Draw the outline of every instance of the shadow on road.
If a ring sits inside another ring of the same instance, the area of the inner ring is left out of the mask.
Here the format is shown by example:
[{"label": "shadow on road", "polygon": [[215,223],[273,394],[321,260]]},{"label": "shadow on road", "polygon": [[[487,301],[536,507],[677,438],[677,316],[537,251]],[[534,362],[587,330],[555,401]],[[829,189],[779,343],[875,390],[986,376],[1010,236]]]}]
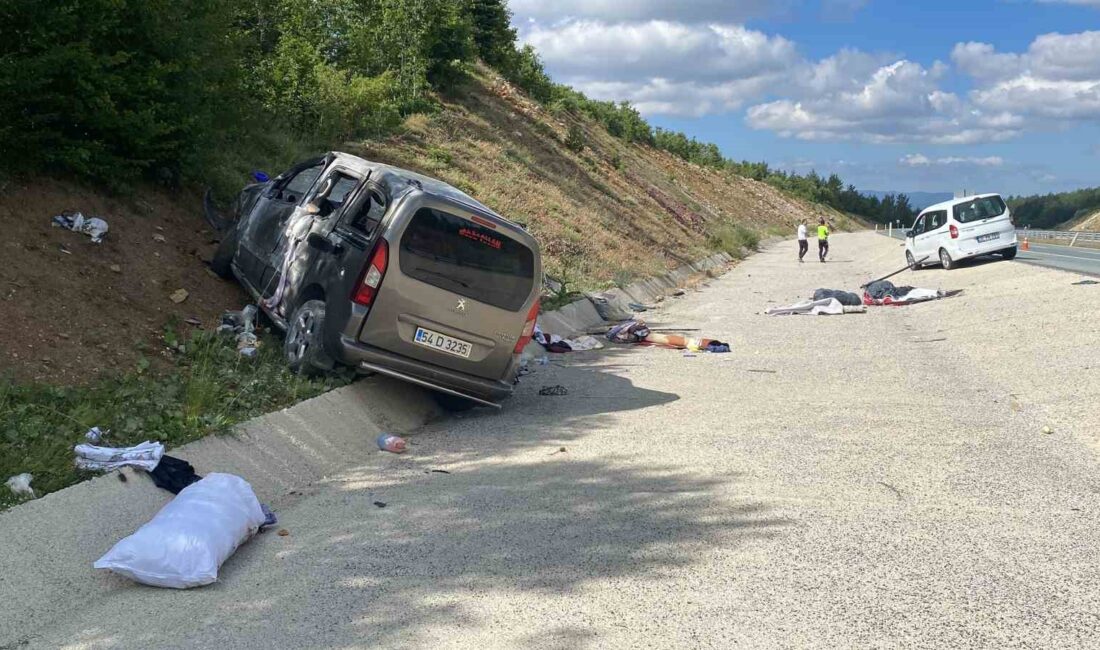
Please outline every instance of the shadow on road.
[{"label": "shadow on road", "polygon": [[[268,531],[244,547],[223,568],[221,583],[185,594],[136,586],[111,577],[116,589],[96,603],[103,611],[89,610],[87,620],[102,620],[105,612],[125,612],[125,629],[81,628],[70,639],[91,647],[262,647],[266,642],[278,647],[427,647],[440,629],[457,630],[525,616],[550,632],[527,637],[530,647],[580,648],[598,640],[591,632],[564,619],[556,628],[539,602],[620,578],[656,582],[691,571],[709,549],[734,548],[747,541],[776,534],[786,521],[768,515],[767,507],[737,497],[736,474],[706,479],[679,468],[639,463],[631,449],[607,457],[557,451],[561,441],[579,438],[604,425],[611,414],[668,404],[678,396],[634,386],[629,379],[631,349],[612,348],[601,354],[624,362],[613,366],[591,354],[570,355],[568,367],[549,366],[524,379],[519,396],[500,414],[478,414],[437,424],[433,432],[412,439],[420,444],[408,457],[347,472],[279,514],[291,534],[282,538]],[[542,383],[568,384],[567,396],[537,397]],[[518,453],[542,445],[548,453]],[[450,474],[432,473],[430,467],[449,467]]]}]

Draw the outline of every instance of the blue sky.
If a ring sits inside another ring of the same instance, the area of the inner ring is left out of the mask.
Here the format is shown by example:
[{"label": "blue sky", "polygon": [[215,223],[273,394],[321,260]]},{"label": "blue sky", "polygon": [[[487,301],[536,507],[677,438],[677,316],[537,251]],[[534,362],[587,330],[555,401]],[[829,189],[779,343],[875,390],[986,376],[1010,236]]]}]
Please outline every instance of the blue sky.
[{"label": "blue sky", "polygon": [[652,123],[717,143],[729,158],[759,160],[797,171],[835,172],[861,189],[916,191],[994,191],[1010,194],[1045,192],[1100,185],[1100,0],[936,0],[914,3],[859,0],[509,0],[520,39],[537,47],[552,78],[600,98],[632,101]]}]

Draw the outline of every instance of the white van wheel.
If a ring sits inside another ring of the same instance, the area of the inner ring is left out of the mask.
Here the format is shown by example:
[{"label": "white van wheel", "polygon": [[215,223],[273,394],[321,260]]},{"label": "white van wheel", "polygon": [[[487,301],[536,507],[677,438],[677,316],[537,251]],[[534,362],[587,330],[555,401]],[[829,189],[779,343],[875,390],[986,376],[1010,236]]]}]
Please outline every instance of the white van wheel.
[{"label": "white van wheel", "polygon": [[907,251],[906,256],[907,263],[911,271],[916,271],[921,268],[916,261],[914,257],[911,252]]},{"label": "white van wheel", "polygon": [[955,263],[945,249],[941,248],[939,251],[939,255],[940,261],[944,270],[951,270],[955,268]]}]

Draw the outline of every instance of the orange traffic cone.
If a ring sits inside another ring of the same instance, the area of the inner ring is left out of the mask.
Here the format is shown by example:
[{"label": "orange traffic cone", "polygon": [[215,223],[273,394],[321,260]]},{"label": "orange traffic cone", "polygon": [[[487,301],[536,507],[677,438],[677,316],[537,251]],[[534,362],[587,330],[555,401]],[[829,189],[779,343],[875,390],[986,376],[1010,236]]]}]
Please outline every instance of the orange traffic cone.
[{"label": "orange traffic cone", "polygon": [[1027,251],[1029,250],[1029,245],[1028,238],[1025,236],[1020,247],[1020,250]]}]

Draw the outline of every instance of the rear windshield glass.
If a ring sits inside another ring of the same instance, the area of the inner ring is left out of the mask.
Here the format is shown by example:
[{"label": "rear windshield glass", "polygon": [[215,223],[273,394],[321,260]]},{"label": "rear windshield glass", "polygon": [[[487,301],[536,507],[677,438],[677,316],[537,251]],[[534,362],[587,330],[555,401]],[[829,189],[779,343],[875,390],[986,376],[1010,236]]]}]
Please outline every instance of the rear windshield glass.
[{"label": "rear windshield glass", "polygon": [[954,206],[954,219],[962,223],[967,223],[1000,216],[1005,213],[1006,205],[1000,196],[992,196],[971,200]]},{"label": "rear windshield glass", "polygon": [[521,309],[532,291],[534,280],[534,258],[532,250],[513,239],[460,217],[434,209],[422,208],[414,215],[401,240],[400,266],[402,273],[421,281],[499,308],[515,312]]}]

